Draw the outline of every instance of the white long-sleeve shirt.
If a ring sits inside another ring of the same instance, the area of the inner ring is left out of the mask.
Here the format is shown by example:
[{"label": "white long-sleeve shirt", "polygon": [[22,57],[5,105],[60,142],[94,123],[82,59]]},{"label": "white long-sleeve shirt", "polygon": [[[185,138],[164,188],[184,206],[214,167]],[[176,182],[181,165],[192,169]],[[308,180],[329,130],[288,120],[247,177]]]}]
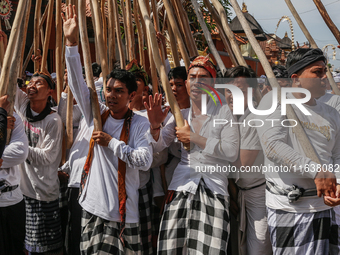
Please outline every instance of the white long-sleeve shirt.
[{"label": "white long-sleeve shirt", "polygon": [[[199,135],[207,138],[206,145],[204,150],[200,149],[197,145],[189,152],[184,149],[182,144],[181,155],[181,160],[174,172],[170,186],[169,185],[168,190],[185,191],[195,194],[202,177],[209,189],[216,194],[220,194],[224,196],[228,196],[228,172],[223,172],[222,169],[229,166],[229,162],[235,161],[238,157],[239,145],[239,133],[237,125],[231,126],[230,120],[234,119],[230,110],[227,105],[222,106],[218,103],[215,107],[214,101],[210,100],[207,106],[207,115],[208,117],[202,126]],[[162,129],[160,133],[159,139],[157,143],[149,132],[149,140],[152,144],[155,151],[161,151],[172,143],[176,137],[175,130],[176,125],[174,117],[172,115],[169,120]],[[188,120],[189,126],[191,123],[191,108],[181,110],[184,119]],[[213,126],[213,119],[223,119],[228,120],[228,124],[219,125]],[[211,167],[216,167],[221,167],[221,171],[217,171],[213,173],[205,170]],[[220,95],[223,99],[225,103],[224,97]]]},{"label": "white long-sleeve shirt", "polygon": [[[27,138],[21,118],[15,113],[12,114],[16,119],[14,127],[12,131],[11,137],[9,145],[6,146],[2,157],[3,161],[2,165],[0,169],[0,181],[4,181],[8,186],[12,186],[19,185],[20,183],[21,176],[19,167],[18,165],[22,163],[26,160],[28,153],[28,142]],[[7,192],[0,194],[0,207],[5,207],[17,204],[23,199],[23,197],[20,186],[12,191]]]},{"label": "white long-sleeve shirt", "polygon": [[62,133],[63,125],[60,117],[56,112],[48,115],[43,120],[32,123],[29,123],[26,118],[26,110],[29,100],[26,94],[17,88],[15,108],[17,112],[23,121],[25,129],[26,135],[31,137],[32,145],[28,147],[28,156],[26,161],[19,166],[22,176],[20,185],[24,195],[31,198],[42,201],[53,201],[59,198],[59,189],[58,168],[61,159]]},{"label": "white long-sleeve shirt", "polygon": [[[79,200],[80,205],[87,211],[106,220],[120,222],[118,191],[118,158],[126,163],[126,191],[127,195],[126,210],[126,223],[135,223],[139,222],[138,198],[139,176],[139,170],[148,170],[152,162],[152,147],[147,143],[146,134],[149,129],[149,123],[146,118],[138,115],[132,116],[128,145],[119,140],[123,125],[125,119],[115,119],[110,115],[103,127],[103,131],[113,137],[112,138],[107,148],[96,144],[94,145],[93,158],[91,168],[86,184]],[[84,117],[86,123],[86,127],[92,135],[93,125],[89,91],[83,79],[80,58],[78,51],[78,47],[66,47],[66,57],[68,72],[69,85]],[[100,104],[101,114],[109,109],[104,105]]]},{"label": "white long-sleeve shirt", "polygon": [[[257,129],[265,157],[264,165],[280,168],[282,166],[286,166],[291,170],[287,172],[281,171],[277,173],[266,173],[266,179],[280,187],[286,189],[292,186],[293,184],[305,189],[316,189],[314,179],[317,173],[316,171],[312,172],[309,170],[316,169],[317,164],[310,159],[306,157],[304,152],[292,128],[285,127],[280,123],[288,117],[281,115],[281,105],[278,105],[274,113],[268,116],[257,116],[257,119],[262,119],[264,123],[263,127]],[[294,104],[293,107],[302,125],[320,160],[321,164],[330,165],[340,165],[340,115],[335,109],[317,100],[315,106],[302,105],[313,115],[310,116],[304,115]],[[273,194],[266,190],[266,205],[273,209],[278,209],[290,212],[306,213],[320,211],[330,209],[324,203],[323,198],[316,197],[302,197],[296,202],[290,203],[287,197]],[[263,97],[258,109],[263,110],[271,108],[271,91]],[[278,121],[264,121],[267,119],[278,119]],[[288,98],[293,98],[293,94],[287,94]],[[285,125],[290,125],[286,122]]]}]

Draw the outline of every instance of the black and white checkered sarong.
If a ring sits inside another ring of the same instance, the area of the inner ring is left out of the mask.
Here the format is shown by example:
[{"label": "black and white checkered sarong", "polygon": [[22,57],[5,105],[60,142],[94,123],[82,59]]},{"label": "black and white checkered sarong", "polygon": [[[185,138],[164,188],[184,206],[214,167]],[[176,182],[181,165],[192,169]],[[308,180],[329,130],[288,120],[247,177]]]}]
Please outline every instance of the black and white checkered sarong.
[{"label": "black and white checkered sarong", "polygon": [[120,233],[120,229],[119,222],[116,222],[105,220],[88,212],[83,209],[81,227],[82,225],[82,231],[80,245],[81,254],[85,255],[96,254],[106,255],[113,254],[122,255],[126,254],[128,250],[134,254],[141,254],[139,230],[139,223],[125,223],[125,227],[123,236],[124,244],[119,237]]},{"label": "black and white checkered sarong", "polygon": [[222,195],[217,195],[207,188],[203,180],[201,180],[195,195],[187,192],[175,192],[172,201],[165,205],[164,212],[161,223],[158,242],[158,255],[169,254],[194,254],[199,255],[214,254],[218,255],[227,254],[227,246],[229,235],[229,207],[228,203]]},{"label": "black and white checkered sarong", "polygon": [[139,208],[140,228],[141,246],[143,255],[151,255],[153,254],[152,245],[152,220],[151,216],[152,196],[152,184],[151,179],[145,186],[138,190],[139,192]]},{"label": "black and white checkered sarong", "polygon": [[322,254],[340,254],[339,243],[339,238],[340,231],[339,224],[340,219],[336,219],[333,209],[312,213],[292,213],[280,210],[271,209],[267,207],[268,217],[268,224],[273,251],[274,254],[286,255],[299,254],[307,255]]},{"label": "black and white checkered sarong", "polygon": [[25,247],[29,252],[46,253],[44,252],[55,250],[62,247],[62,241],[61,224],[59,208],[59,199],[49,202],[40,201],[24,196],[25,203],[26,209],[26,226]]}]

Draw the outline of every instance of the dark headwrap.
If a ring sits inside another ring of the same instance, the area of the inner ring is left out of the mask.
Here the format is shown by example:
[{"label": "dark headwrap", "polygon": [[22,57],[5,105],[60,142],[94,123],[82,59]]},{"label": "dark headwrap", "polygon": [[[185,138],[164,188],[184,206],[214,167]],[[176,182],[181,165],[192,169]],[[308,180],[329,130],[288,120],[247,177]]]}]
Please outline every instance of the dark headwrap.
[{"label": "dark headwrap", "polygon": [[34,73],[32,77],[41,77],[45,79],[48,84],[50,88],[50,89],[54,90],[55,88],[55,84],[50,74],[45,72],[40,72],[38,71]]},{"label": "dark headwrap", "polygon": [[303,55],[301,59],[288,68],[288,75],[290,79],[292,75],[297,73],[301,70],[313,63],[318,61],[322,61],[326,63],[326,58],[321,50],[317,48],[318,49],[313,49],[307,52]]},{"label": "dark headwrap", "polygon": [[188,73],[190,69],[196,67],[200,67],[205,69],[209,72],[212,77],[212,78],[216,79],[217,73],[217,72],[214,65],[213,64],[210,60],[209,57],[200,56],[196,58],[195,58],[191,64],[188,69]]},{"label": "dark headwrap", "polygon": [[126,66],[126,70],[132,73],[135,77],[139,77],[143,79],[146,87],[149,83],[149,78],[146,72],[143,68],[139,66],[137,61],[138,60],[134,59]]}]

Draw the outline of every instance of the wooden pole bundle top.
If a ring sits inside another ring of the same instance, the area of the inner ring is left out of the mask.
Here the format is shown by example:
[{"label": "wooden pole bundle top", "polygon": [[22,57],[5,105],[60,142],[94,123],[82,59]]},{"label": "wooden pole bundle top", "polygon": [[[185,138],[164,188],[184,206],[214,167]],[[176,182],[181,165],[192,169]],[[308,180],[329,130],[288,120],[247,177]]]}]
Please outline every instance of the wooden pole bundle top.
[{"label": "wooden pole bundle top", "polygon": [[210,33],[206,25],[201,11],[199,5],[196,0],[191,0],[193,6],[197,16],[200,24],[203,30],[206,40],[213,55],[216,61],[219,68],[223,75],[225,74],[226,70],[226,68],[216,48],[214,44]]},{"label": "wooden pole bundle top", "polygon": [[[37,56],[40,43],[40,34],[39,32],[41,27],[39,27],[40,21],[41,12],[41,8],[42,0],[36,0],[35,12],[34,25],[34,55]],[[38,61],[35,61],[34,64],[34,72],[40,70],[40,67]],[[29,58],[31,57],[30,55]]]},{"label": "wooden pole bundle top", "polygon": [[106,78],[109,73],[109,71],[107,61],[107,53],[105,50],[106,48],[104,43],[103,34],[104,33],[103,29],[103,25],[101,21],[101,15],[99,5],[97,0],[91,0],[93,8],[91,11],[92,13],[92,17],[93,17],[96,29],[96,36],[97,40],[96,41],[98,44],[98,49],[100,57],[101,63],[102,74],[103,78],[104,90],[105,92],[106,84]]},{"label": "wooden pole bundle top", "polygon": [[46,28],[45,39],[44,43],[42,59],[41,66],[41,71],[43,72],[47,70],[48,70],[47,65],[48,50],[49,46],[51,30],[53,14],[54,4],[54,0],[50,0],[49,3],[48,10],[48,14]]},{"label": "wooden pole bundle top", "polygon": [[185,64],[186,69],[188,69],[190,64],[190,61],[189,56],[184,43],[183,38],[182,38],[176,22],[172,7],[171,6],[169,2],[169,0],[163,0],[165,9],[166,9],[168,18],[169,18],[170,24],[176,38],[180,51]]}]

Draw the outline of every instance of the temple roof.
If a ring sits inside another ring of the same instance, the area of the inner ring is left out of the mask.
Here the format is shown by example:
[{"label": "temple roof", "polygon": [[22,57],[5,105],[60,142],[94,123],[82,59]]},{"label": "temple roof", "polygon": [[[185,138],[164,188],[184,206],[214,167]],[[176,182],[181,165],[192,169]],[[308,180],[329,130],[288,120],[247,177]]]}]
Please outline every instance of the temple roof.
[{"label": "temple roof", "polygon": [[288,36],[287,32],[286,32],[284,37],[280,42],[278,46],[283,49],[292,49],[292,41]]},{"label": "temple roof", "polygon": [[[260,25],[252,15],[248,13],[247,7],[244,2],[242,11],[245,17],[249,24],[251,29],[255,35],[259,34],[263,34],[264,32],[261,26]],[[231,30],[235,33],[245,33],[237,16],[231,21],[230,26]]]}]

